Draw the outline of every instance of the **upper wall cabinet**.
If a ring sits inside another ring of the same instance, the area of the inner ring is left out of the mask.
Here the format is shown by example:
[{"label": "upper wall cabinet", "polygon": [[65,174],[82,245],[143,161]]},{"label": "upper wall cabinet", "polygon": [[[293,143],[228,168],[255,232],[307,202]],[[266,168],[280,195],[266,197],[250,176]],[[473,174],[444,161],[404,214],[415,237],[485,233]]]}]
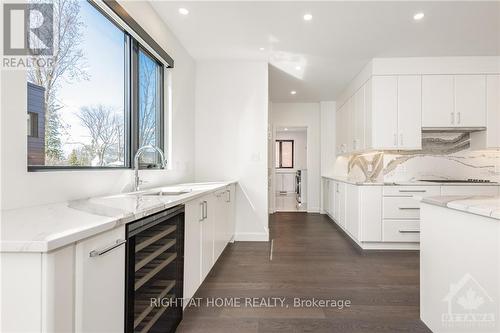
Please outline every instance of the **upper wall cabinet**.
[{"label": "upper wall cabinet", "polygon": [[370,150],[412,150],[421,148],[421,76],[374,76],[355,93],[337,112],[337,149],[338,154],[355,153]]},{"label": "upper wall cabinet", "polygon": [[500,149],[500,75],[488,75],[486,78],[486,102],[487,118],[486,122],[487,130],[471,133],[471,148],[476,150],[481,149]]},{"label": "upper wall cabinet", "polygon": [[486,127],[486,75],[424,75],[422,81],[422,127],[427,128],[468,127]]},{"label": "upper wall cabinet", "polygon": [[421,76],[374,76],[367,84],[367,90],[371,90],[367,95],[371,99],[367,104],[367,127],[371,128],[367,131],[372,136],[366,140],[370,143],[369,147],[373,149],[399,150],[403,149],[408,150],[421,149]]}]

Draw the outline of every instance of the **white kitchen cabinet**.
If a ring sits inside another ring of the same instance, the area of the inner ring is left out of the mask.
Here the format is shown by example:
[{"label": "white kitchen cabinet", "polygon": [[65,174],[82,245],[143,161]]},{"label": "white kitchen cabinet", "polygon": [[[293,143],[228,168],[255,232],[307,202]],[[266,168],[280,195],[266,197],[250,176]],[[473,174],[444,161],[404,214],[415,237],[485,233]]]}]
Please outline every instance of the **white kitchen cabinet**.
[{"label": "white kitchen cabinet", "polygon": [[361,227],[360,240],[366,242],[378,242],[382,241],[382,186],[363,186],[359,187],[360,195],[360,223]]},{"label": "white kitchen cabinet", "polygon": [[421,149],[421,76],[414,75],[410,76],[374,76],[366,85],[366,102],[367,106],[366,111],[366,121],[365,132],[367,137],[366,142],[366,148],[375,149],[384,149],[388,150],[403,149],[408,150]]},{"label": "white kitchen cabinet", "polygon": [[201,283],[201,222],[204,215],[204,204],[202,199],[190,201],[185,204],[184,245],[184,298],[192,298]]},{"label": "white kitchen cabinet", "polygon": [[340,153],[346,153],[348,150],[347,142],[348,132],[348,107],[346,102],[340,109],[338,113],[339,120],[338,124],[339,142],[339,149]]},{"label": "white kitchen cabinet", "polygon": [[214,263],[215,263],[225,248],[228,242],[228,230],[227,221],[229,217],[227,203],[228,205],[228,193],[226,189],[217,191],[214,195],[214,215],[213,213],[214,221]]},{"label": "white kitchen cabinet", "polygon": [[488,149],[500,149],[500,75],[487,75],[486,80],[486,131],[480,131],[471,133],[471,149],[475,150]]},{"label": "white kitchen cabinet", "polygon": [[125,225],[76,243],[75,252],[75,332],[124,332],[125,262]]},{"label": "white kitchen cabinet", "polygon": [[331,217],[334,217],[335,215],[335,210],[336,190],[336,184],[333,180],[329,180],[329,190],[328,203],[329,213]]},{"label": "white kitchen cabinet", "polygon": [[422,79],[422,127],[450,127],[455,126],[454,103],[454,79],[453,75],[424,75]]},{"label": "white kitchen cabinet", "polygon": [[189,298],[193,297],[195,293],[212,268],[218,258],[226,246],[232,239],[234,235],[234,219],[235,185],[233,184],[211,194],[209,194],[185,204],[185,234],[184,257],[184,297]]},{"label": "white kitchen cabinet", "polygon": [[422,139],[422,112],[421,108],[422,98],[421,88],[422,84],[421,80],[422,80],[421,76],[411,75],[406,76],[398,76],[398,117],[398,149],[403,149],[410,150],[421,149]]},{"label": "white kitchen cabinet", "polygon": [[486,127],[486,75],[424,75],[422,81],[422,126],[426,128],[469,127]]},{"label": "white kitchen cabinet", "polygon": [[353,133],[353,151],[361,151],[365,149],[365,107],[365,86],[362,86],[353,96]]},{"label": "white kitchen cabinet", "polygon": [[203,211],[203,218],[201,222],[201,272],[200,274],[202,282],[206,278],[212,267],[215,262],[214,257],[215,228],[215,198],[212,194],[207,196],[203,197],[202,207]]},{"label": "white kitchen cabinet", "polygon": [[371,124],[366,125],[371,127],[371,131],[372,135],[370,148],[377,149],[396,149],[398,145],[398,106],[397,89],[398,81],[397,76],[374,76],[369,85],[371,100],[367,102],[370,104],[368,111],[370,114]]},{"label": "white kitchen cabinet", "polygon": [[464,185],[462,186],[441,186],[441,195],[445,196],[450,195],[471,195],[469,196],[478,195],[495,196],[499,194],[500,186],[496,185],[476,185],[478,186],[470,185]]},{"label": "white kitchen cabinet", "polygon": [[360,229],[359,224],[359,215],[360,205],[358,187],[358,185],[346,184],[346,219],[345,227],[349,234],[356,240],[360,239],[359,234]]},{"label": "white kitchen cabinet", "polygon": [[334,218],[337,223],[343,228],[347,227],[346,226],[346,184],[342,182],[335,182],[336,187],[335,192]]},{"label": "white kitchen cabinet", "polygon": [[455,124],[459,127],[486,127],[486,75],[454,75],[455,94]]}]

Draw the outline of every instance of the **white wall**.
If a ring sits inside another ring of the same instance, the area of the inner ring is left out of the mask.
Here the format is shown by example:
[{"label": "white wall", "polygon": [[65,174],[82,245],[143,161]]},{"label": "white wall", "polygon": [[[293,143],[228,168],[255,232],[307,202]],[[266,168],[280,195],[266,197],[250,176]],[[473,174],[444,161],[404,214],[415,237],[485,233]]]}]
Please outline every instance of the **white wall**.
[{"label": "white wall", "polygon": [[267,153],[268,105],[268,66],[266,62],[205,60],[196,62],[197,73],[196,80],[195,145],[195,177],[197,181],[238,180],[236,199],[236,240],[244,240],[267,241],[269,236],[268,232]]},{"label": "white wall", "polygon": [[[1,77],[1,145],[0,149],[1,195],[0,209],[7,209],[114,193],[130,189],[133,174],[131,170],[97,171],[69,171],[27,172],[27,157],[26,114],[27,104],[25,71],[6,71],[2,70]],[[173,129],[172,170],[142,171],[142,177],[150,182],[146,186],[192,181],[194,177],[194,88],[195,65],[194,61],[147,2],[139,1],[119,1],[122,5],[142,26],[175,60],[175,67],[172,71],[173,95]]]},{"label": "white wall", "polygon": [[275,140],[294,140],[294,168],[277,169],[277,170],[282,170],[286,172],[295,172],[296,170],[303,169],[307,168],[307,130],[298,131],[295,130],[291,131],[277,131],[276,135]]},{"label": "white wall", "polygon": [[271,119],[274,130],[278,127],[307,127],[307,194],[308,202],[307,207],[309,212],[320,212],[320,176],[321,162],[320,139],[321,135],[320,118],[320,103],[272,103]]}]

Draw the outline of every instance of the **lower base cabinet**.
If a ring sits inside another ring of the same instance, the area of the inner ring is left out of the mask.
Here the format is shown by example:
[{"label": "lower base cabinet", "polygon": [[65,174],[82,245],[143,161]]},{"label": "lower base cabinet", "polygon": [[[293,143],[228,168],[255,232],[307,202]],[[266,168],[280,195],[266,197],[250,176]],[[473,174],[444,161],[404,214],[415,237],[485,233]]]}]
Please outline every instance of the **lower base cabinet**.
[{"label": "lower base cabinet", "polygon": [[[90,332],[124,332],[125,282],[125,226],[123,226],[79,242],[75,245],[75,332],[85,333]],[[121,243],[122,246],[112,247]]]},{"label": "lower base cabinet", "polygon": [[324,210],[347,235],[363,249],[374,249],[414,250],[419,249],[420,233],[420,202],[414,196],[461,195],[488,195],[492,196],[499,195],[500,187],[496,185],[468,185],[460,186],[456,185],[448,186],[440,185],[408,186],[356,185],[325,178],[324,183]]},{"label": "lower base cabinet", "polygon": [[[1,315],[0,332],[79,332],[86,333],[90,332],[123,333],[125,322],[125,226],[121,226],[47,253],[0,253],[0,260],[2,267],[0,274],[0,309]],[[199,287],[234,234],[234,211],[235,185],[233,184],[185,204],[184,241],[184,298],[191,298]]]},{"label": "lower base cabinet", "polygon": [[187,299],[192,298],[201,284],[209,273],[215,263],[220,256],[227,245],[232,239],[234,235],[234,213],[235,185],[233,184],[215,192],[189,202],[185,206],[185,238],[184,261],[184,294]]}]

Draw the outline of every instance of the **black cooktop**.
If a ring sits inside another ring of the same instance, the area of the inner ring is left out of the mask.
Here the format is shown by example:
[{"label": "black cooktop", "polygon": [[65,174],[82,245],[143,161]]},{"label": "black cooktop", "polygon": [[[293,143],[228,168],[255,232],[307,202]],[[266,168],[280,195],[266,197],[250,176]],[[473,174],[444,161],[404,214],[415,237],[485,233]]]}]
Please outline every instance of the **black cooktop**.
[{"label": "black cooktop", "polygon": [[448,179],[442,180],[437,180],[433,179],[435,180],[418,180],[424,182],[443,183],[491,183],[493,184],[497,182],[491,182],[490,180],[478,179],[468,179],[452,180]]}]

